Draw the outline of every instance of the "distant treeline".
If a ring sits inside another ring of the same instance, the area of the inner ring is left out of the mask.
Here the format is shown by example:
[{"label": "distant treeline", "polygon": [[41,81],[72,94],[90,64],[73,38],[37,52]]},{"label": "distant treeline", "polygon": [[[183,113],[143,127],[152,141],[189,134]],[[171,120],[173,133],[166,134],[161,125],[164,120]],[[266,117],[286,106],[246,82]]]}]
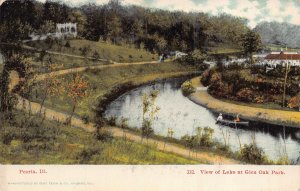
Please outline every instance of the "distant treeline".
[{"label": "distant treeline", "polygon": [[109,40],[116,44],[121,43],[129,43],[134,44],[139,48],[144,48],[153,51],[161,52],[167,50],[172,50],[191,51],[195,49],[205,49],[216,46],[220,44],[226,44],[227,46],[240,47],[240,37],[250,29],[246,26],[247,20],[229,15],[225,14],[213,16],[203,13],[189,13],[145,8],[137,6],[123,6],[119,0],[112,0],[107,4],[101,5],[89,4],[78,7],[71,7],[59,1],[48,0],[44,3],[39,2],[32,0],[10,0],[3,3],[0,8],[0,41],[16,41],[28,38],[28,34],[34,32],[38,34],[43,34],[55,31],[55,23],[74,22],[78,23],[78,30],[80,37],[95,41],[102,40]]},{"label": "distant treeline", "polygon": [[300,26],[287,23],[271,22],[262,22],[257,25],[253,30],[260,34],[262,41],[267,44],[273,44],[278,45],[284,48],[285,46],[289,47],[300,48]]}]

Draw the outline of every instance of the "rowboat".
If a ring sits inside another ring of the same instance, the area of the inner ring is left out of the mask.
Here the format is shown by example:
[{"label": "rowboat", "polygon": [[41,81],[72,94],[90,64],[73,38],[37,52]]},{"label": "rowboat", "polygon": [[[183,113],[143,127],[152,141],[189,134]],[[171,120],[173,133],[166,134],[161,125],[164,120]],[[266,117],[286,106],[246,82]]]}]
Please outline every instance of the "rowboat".
[{"label": "rowboat", "polygon": [[218,120],[215,122],[221,124],[226,125],[230,125],[245,126],[249,126],[249,122],[247,121],[243,121],[235,122],[237,121],[228,120],[222,119],[224,120]]}]

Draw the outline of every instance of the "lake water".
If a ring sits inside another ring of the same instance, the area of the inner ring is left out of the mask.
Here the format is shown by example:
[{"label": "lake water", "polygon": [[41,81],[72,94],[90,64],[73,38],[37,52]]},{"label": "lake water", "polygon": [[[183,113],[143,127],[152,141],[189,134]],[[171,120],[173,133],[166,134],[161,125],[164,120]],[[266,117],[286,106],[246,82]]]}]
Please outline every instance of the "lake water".
[{"label": "lake water", "polygon": [[239,148],[238,134],[242,144],[248,144],[252,142],[251,134],[255,133],[256,144],[263,149],[270,159],[276,160],[286,152],[287,152],[289,159],[295,160],[300,154],[300,129],[288,127],[283,127],[259,123],[255,123],[246,128],[221,126],[215,124],[216,115],[207,109],[194,103],[182,95],[180,88],[180,86],[185,79],[172,79],[150,85],[142,86],[124,94],[114,101],[109,105],[105,114],[107,118],[114,116],[117,117],[117,121],[120,121],[122,117],[127,118],[129,126],[140,128],[142,124],[142,95],[145,93],[149,94],[152,90],[158,90],[159,94],[155,103],[160,108],[153,123],[155,134],[166,136],[167,134],[168,128],[172,128],[174,132],[174,137],[179,139],[186,134],[193,135],[197,127],[210,127],[214,129],[213,138],[219,142],[224,143],[223,133],[227,131],[230,132],[230,137],[229,141],[230,147],[233,151],[237,151]]}]

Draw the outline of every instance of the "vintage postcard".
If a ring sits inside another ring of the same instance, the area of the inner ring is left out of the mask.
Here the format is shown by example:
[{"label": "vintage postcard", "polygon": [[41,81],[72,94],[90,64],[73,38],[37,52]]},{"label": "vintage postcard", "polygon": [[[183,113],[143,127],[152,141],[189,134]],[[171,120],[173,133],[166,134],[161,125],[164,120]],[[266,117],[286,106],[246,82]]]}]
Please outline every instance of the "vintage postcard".
[{"label": "vintage postcard", "polygon": [[152,190],[235,190],[300,191],[300,0],[294,0],[62,0],[0,0],[0,191],[47,191]]}]

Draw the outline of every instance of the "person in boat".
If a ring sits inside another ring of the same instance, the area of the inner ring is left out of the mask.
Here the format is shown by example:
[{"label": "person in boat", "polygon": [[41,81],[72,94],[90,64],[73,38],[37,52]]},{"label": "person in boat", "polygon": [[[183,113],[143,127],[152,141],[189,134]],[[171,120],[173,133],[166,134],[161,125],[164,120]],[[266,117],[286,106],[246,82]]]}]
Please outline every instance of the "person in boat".
[{"label": "person in boat", "polygon": [[220,113],[217,119],[217,122],[224,120],[223,119],[222,113]]},{"label": "person in boat", "polygon": [[234,122],[240,122],[239,113],[234,120]]}]

